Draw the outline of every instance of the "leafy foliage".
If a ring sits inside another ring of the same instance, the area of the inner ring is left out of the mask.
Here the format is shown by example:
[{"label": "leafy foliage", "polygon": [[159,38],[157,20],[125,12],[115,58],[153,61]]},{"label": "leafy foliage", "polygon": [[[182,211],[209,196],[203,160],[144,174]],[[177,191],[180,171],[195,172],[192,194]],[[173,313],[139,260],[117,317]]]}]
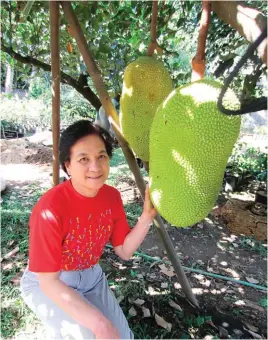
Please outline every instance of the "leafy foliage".
[{"label": "leafy foliage", "polygon": [[1,101],[0,105],[1,113],[1,119],[6,121],[10,123],[17,124],[24,127],[28,131],[33,129],[38,126],[45,126],[46,124],[44,120],[44,113],[46,108],[42,101],[29,98],[27,98],[20,100],[17,96],[11,99],[5,95],[1,95]]},{"label": "leafy foliage", "polygon": [[244,146],[243,143],[237,143],[227,165],[227,171],[232,173],[237,174],[243,175],[250,174],[260,180],[267,180],[267,153],[261,152],[259,148],[245,148],[245,144]]},{"label": "leafy foliage", "polygon": [[[39,127],[42,129],[52,129],[51,99],[51,89],[49,85],[49,81],[44,80],[44,78],[36,77],[30,83],[30,87],[29,96],[22,99],[20,99],[16,96],[11,96],[1,95],[1,101],[0,105],[2,124],[8,123],[6,124],[18,125],[22,127],[27,131],[31,131]],[[88,117],[93,120],[95,117],[95,112],[90,105],[87,100],[68,85],[61,85],[61,103],[60,120],[62,128],[84,117]]]},{"label": "leafy foliage", "polygon": [[43,76],[37,76],[33,78],[29,81],[29,96],[33,98],[40,98],[40,97],[48,92],[50,85],[50,77],[49,75],[45,73]]},{"label": "leafy foliage", "polygon": [[[73,1],[73,8],[84,32],[90,48],[101,70],[106,84],[112,95],[121,92],[122,76],[126,65],[147,52],[147,48],[150,38],[150,25],[152,6],[151,2],[145,1],[123,1],[117,2],[109,1]],[[157,30],[158,42],[165,51],[164,55],[160,57],[164,60],[176,85],[184,84],[190,80],[191,70],[190,62],[196,51],[201,5],[201,1],[174,1],[167,0],[159,2],[159,12],[157,24]],[[2,1],[2,9],[1,28],[3,44],[10,47],[21,55],[35,58],[50,65],[49,16],[49,6],[48,2],[35,1],[30,14],[26,19],[22,15],[22,3],[13,1]],[[213,13],[207,45],[207,75],[211,77],[219,65],[224,64],[225,68],[220,79],[227,74],[246,48],[247,42],[228,25],[223,23]],[[61,69],[78,81],[80,74],[87,74],[87,70],[79,52],[74,38],[66,20],[61,12]],[[28,78],[32,69],[31,65],[17,63],[21,71],[20,76],[24,79]],[[267,14],[267,9],[263,1],[246,1],[248,5],[259,9]],[[242,89],[245,72],[233,83],[236,88]],[[247,98],[251,96],[257,90],[248,86]],[[254,75],[255,69],[254,65],[250,61],[249,72]],[[92,81],[89,76],[88,83],[92,88]]]}]

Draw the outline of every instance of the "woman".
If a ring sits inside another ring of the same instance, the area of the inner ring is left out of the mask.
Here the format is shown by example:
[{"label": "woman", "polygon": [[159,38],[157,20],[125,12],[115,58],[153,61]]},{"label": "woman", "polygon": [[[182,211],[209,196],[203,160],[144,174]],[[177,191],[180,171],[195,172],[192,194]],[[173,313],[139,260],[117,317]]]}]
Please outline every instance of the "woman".
[{"label": "woman", "polygon": [[62,134],[59,147],[59,157],[62,168],[69,175],[70,179],[54,187],[43,195],[33,209],[30,219],[29,263],[21,280],[21,290],[24,301],[42,321],[50,331],[52,337],[59,339],[126,339],[133,338],[133,334],[129,328],[126,319],[111,290],[98,262],[106,243],[110,240],[116,254],[124,260],[130,259],[133,254],[143,241],[157,212],[151,203],[147,187],[143,211],[135,227],[131,230],[127,222],[120,194],[115,188],[104,184],[109,174],[109,162],[112,155],[112,138],[105,130],[84,120],[75,123],[68,127]]}]

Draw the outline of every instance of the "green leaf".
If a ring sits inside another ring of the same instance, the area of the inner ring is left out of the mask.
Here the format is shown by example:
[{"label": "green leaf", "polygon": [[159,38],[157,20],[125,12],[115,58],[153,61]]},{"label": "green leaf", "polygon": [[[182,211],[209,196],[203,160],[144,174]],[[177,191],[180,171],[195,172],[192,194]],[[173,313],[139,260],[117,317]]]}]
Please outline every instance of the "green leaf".
[{"label": "green leaf", "polygon": [[28,55],[28,51],[29,53],[27,46],[23,46],[22,49],[25,54]]},{"label": "green leaf", "polygon": [[136,271],[132,270],[130,270],[130,274],[133,278],[137,276],[137,275]]}]

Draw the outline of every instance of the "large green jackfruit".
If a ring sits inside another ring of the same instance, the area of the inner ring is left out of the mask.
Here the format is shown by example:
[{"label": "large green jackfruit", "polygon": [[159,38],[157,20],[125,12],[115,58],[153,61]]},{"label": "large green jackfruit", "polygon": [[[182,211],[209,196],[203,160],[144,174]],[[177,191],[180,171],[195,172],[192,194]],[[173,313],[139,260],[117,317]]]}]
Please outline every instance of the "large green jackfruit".
[{"label": "large green jackfruit", "polygon": [[127,66],[124,75],[124,79],[121,99],[120,100],[120,124],[122,132],[126,139],[137,156],[144,161],[149,161],[149,131],[157,108],[173,89],[172,81],[162,62],[152,57],[143,56],[138,58],[138,59]]},{"label": "large green jackfruit", "polygon": [[[220,112],[217,107],[217,101],[221,85],[215,81],[201,80],[179,88],[173,91],[159,107],[156,113],[150,132],[150,196],[155,207],[162,216],[171,224],[180,227],[184,227],[194,224],[206,217],[215,204],[222,182],[227,162],[239,134],[241,121],[240,116],[228,116]],[[232,92],[228,91],[223,102],[225,107],[232,108],[239,106],[237,99]]]}]

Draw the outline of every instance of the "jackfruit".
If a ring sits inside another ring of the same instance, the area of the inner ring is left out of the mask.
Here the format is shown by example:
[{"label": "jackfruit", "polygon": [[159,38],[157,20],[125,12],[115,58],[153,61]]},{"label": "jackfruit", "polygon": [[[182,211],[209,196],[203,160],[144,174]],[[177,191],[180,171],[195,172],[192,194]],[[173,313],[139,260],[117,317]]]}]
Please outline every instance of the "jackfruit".
[{"label": "jackfruit", "polygon": [[120,124],[122,133],[137,156],[144,161],[149,162],[149,131],[157,108],[173,89],[172,80],[169,75],[162,62],[152,57],[142,56],[135,61],[128,65],[124,73],[124,77],[122,93],[120,104]]},{"label": "jackfruit", "polygon": [[[219,83],[212,80],[201,80],[179,88],[171,92],[157,110],[150,132],[150,167],[149,180],[150,196],[153,204],[158,211],[170,224],[180,227],[186,227],[194,224],[206,217],[215,204],[221,186],[226,165],[240,131],[241,116],[228,116],[220,112],[217,107],[217,101],[221,87]],[[233,109],[238,107],[239,103],[233,92],[229,90],[223,100],[224,107]]]}]

